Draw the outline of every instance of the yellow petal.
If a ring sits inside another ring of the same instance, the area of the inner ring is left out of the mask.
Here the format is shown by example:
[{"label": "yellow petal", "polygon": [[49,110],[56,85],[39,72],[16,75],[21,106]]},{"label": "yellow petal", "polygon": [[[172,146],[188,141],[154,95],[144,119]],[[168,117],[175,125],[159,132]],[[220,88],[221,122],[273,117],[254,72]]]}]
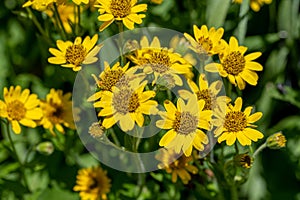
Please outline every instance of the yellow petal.
[{"label": "yellow petal", "polygon": [[36,123],[32,120],[24,118],[25,119],[23,119],[19,121],[20,123],[21,124],[28,127],[35,128],[36,127]]},{"label": "yellow petal", "polygon": [[14,121],[11,121],[12,129],[14,132],[14,133],[19,134],[21,133],[21,128],[19,124],[16,120],[12,120]]},{"label": "yellow petal", "polygon": [[237,131],[237,138],[239,142],[242,146],[251,145],[251,140],[245,136],[243,132],[239,131],[238,133]]},{"label": "yellow petal", "polygon": [[251,128],[245,128],[244,130],[244,134],[250,139],[256,142],[258,139],[262,139],[264,135],[259,131]]},{"label": "yellow petal", "polygon": [[116,122],[115,118],[113,117],[115,116],[110,116],[112,117],[107,117],[103,120],[103,124],[102,125],[107,129],[112,127]]},{"label": "yellow petal", "polygon": [[242,106],[242,102],[243,102],[241,97],[239,97],[235,100],[235,104],[233,108],[234,111],[241,111]]},{"label": "yellow petal", "polygon": [[255,53],[251,53],[247,55],[244,57],[246,61],[251,61],[256,59],[262,55],[262,53],[260,52],[253,52]]},{"label": "yellow petal", "polygon": [[43,113],[41,109],[42,108],[34,108],[36,109],[27,110],[25,117],[29,119],[39,120],[43,115]]},{"label": "yellow petal", "polygon": [[259,120],[262,116],[263,115],[262,112],[257,112],[253,114],[248,117],[247,120],[248,123],[253,123]]},{"label": "yellow petal", "polygon": [[236,140],[236,134],[234,133],[230,133],[227,138],[226,140],[226,144],[229,146],[230,146],[234,144]]},{"label": "yellow petal", "polygon": [[169,144],[175,137],[176,136],[176,132],[172,129],[173,130],[170,130],[166,133],[165,133],[159,142],[160,147],[161,146],[165,146]]}]

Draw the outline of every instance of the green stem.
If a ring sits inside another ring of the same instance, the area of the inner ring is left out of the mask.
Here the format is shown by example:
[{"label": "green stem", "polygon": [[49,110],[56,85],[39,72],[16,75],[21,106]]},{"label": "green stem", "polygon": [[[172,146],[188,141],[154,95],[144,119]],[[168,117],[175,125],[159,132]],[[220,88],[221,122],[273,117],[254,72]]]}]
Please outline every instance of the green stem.
[{"label": "green stem", "polygon": [[56,17],[56,18],[58,21],[59,26],[61,30],[62,37],[66,40],[67,39],[67,35],[64,25],[63,27],[63,23],[60,15],[56,4],[52,4],[54,5],[54,9]]},{"label": "green stem", "polygon": [[122,50],[124,41],[124,35],[123,30],[124,32],[123,23],[121,22],[117,22],[119,33],[119,46],[120,58],[120,62],[121,66],[125,65],[125,57],[123,55],[123,48]]},{"label": "green stem", "polygon": [[257,149],[256,150],[253,155],[253,158],[255,158],[259,152],[260,152],[265,148],[267,147],[267,144],[265,143],[263,144]]},{"label": "green stem", "polygon": [[230,190],[231,196],[231,200],[238,200],[238,193],[237,188],[235,184],[233,184],[232,186],[231,184]]},{"label": "green stem", "polygon": [[116,145],[120,147],[120,143],[113,129],[111,127],[110,131],[110,135],[111,135],[113,140]]},{"label": "green stem", "polygon": [[239,154],[239,151],[237,142],[236,141],[234,145],[235,145],[236,154]]},{"label": "green stem", "polygon": [[30,191],[28,186],[28,182],[26,176],[24,166],[21,161],[17,153],[17,150],[16,149],[10,133],[9,124],[8,122],[6,125],[7,129],[7,133],[10,143],[12,147],[13,152],[16,159],[20,166],[21,173],[23,181],[24,181],[24,185],[27,190]]},{"label": "green stem", "polygon": [[34,14],[32,12],[30,8],[26,7],[26,10],[30,19],[32,20],[34,24],[45,39],[49,39],[49,36],[48,35],[44,30]]},{"label": "green stem", "polygon": [[81,20],[81,16],[80,5],[77,5],[77,18],[76,31],[75,32],[77,36],[79,35],[80,25]]}]

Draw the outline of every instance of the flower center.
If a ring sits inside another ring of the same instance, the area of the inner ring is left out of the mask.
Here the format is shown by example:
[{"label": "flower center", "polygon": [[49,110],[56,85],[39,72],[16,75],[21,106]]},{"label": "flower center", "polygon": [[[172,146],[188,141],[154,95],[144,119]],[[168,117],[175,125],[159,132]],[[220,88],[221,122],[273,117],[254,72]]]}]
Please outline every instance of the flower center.
[{"label": "flower center", "polygon": [[175,114],[175,120],[173,124],[173,127],[176,132],[180,134],[187,135],[193,132],[197,129],[198,120],[196,116],[193,115],[189,112],[183,112],[181,113],[177,111]]},{"label": "flower center", "polygon": [[103,77],[101,81],[98,82],[99,86],[102,90],[106,90],[111,91],[111,88],[117,84],[119,85],[124,85],[122,84],[118,84],[120,81],[124,82],[125,80],[124,72],[120,69],[115,69],[117,70],[111,70],[107,72],[105,72]]},{"label": "flower center", "polygon": [[246,168],[250,168],[252,163],[252,160],[250,156],[248,155],[243,155],[240,160],[241,167],[242,166]]},{"label": "flower center", "polygon": [[26,113],[26,108],[25,108],[23,103],[18,100],[15,100],[13,101],[9,103],[8,102],[7,108],[8,116],[14,120],[15,120],[19,121],[25,117]]},{"label": "flower center", "polygon": [[208,54],[208,52],[212,50],[213,45],[212,41],[208,38],[200,37],[198,40],[199,45],[197,47],[198,52],[201,54]]},{"label": "flower center", "polygon": [[170,58],[167,51],[161,50],[163,51],[153,52],[152,51],[151,57],[148,61],[153,71],[158,73],[162,74],[168,71],[171,64]]},{"label": "flower center", "polygon": [[84,61],[86,54],[86,50],[84,46],[80,44],[78,45],[72,45],[67,48],[65,56],[67,63],[75,64],[73,65],[78,66]]},{"label": "flower center", "polygon": [[215,95],[208,89],[204,89],[206,90],[201,90],[197,92],[196,91],[197,99],[200,100],[202,99],[205,100],[205,105],[203,109],[204,110],[212,110],[214,108],[216,99]]},{"label": "flower center", "polygon": [[139,98],[138,94],[133,92],[133,90],[127,89],[123,90],[122,90],[118,93],[114,95],[112,102],[112,104],[117,111],[118,112],[125,115],[126,114],[129,112],[133,112],[140,106],[139,102]]},{"label": "flower center", "polygon": [[64,110],[62,106],[60,105],[55,104],[51,102],[50,103],[51,109],[46,115],[49,120],[50,121],[54,124],[57,124],[62,122],[64,118]]},{"label": "flower center", "polygon": [[131,13],[131,0],[112,0],[111,3],[110,8],[112,15],[116,18],[123,18],[127,16]]},{"label": "flower center", "polygon": [[237,75],[243,71],[245,66],[245,61],[244,57],[241,53],[237,51],[233,51],[223,60],[222,64],[224,68],[224,69],[228,74]]},{"label": "flower center", "polygon": [[246,117],[244,113],[240,111],[232,111],[228,113],[227,113],[225,117],[224,129],[225,127],[228,131],[229,132],[234,132],[243,131],[247,126],[247,122]]}]

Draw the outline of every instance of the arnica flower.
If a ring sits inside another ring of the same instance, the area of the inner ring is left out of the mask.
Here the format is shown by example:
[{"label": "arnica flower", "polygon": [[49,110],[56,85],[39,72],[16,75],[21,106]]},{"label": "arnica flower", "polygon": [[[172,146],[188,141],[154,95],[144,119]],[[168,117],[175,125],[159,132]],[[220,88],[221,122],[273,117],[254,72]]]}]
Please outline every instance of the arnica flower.
[{"label": "arnica flower", "polygon": [[183,83],[179,75],[177,74],[182,74],[188,77],[193,77],[192,69],[192,65],[179,54],[172,51],[172,49],[162,48],[159,39],[155,36],[149,46],[149,40],[144,35],[140,42],[140,49],[136,50],[133,55],[128,56],[129,59],[137,65],[136,67],[143,70],[144,73],[149,75],[154,74],[154,79],[152,82],[152,86],[156,83],[158,79],[167,74],[172,76],[175,84],[181,86]]},{"label": "arnica flower", "polygon": [[161,149],[157,155],[154,157],[158,160],[162,162],[158,164],[158,168],[161,169],[165,169],[167,173],[171,174],[172,175],[172,179],[171,179],[173,183],[177,182],[177,176],[181,179],[184,184],[186,184],[191,180],[191,176],[190,173],[195,174],[199,173],[198,172],[198,168],[196,167],[192,164],[193,160],[193,157],[191,156],[180,155],[175,152],[174,150],[170,149]]},{"label": "arnica flower", "polygon": [[205,66],[205,70],[209,72],[218,72],[222,77],[226,77],[229,79],[230,83],[236,86],[241,90],[245,89],[246,82],[253,86],[257,85],[258,77],[257,73],[254,71],[262,71],[263,67],[259,63],[252,61],[260,56],[261,56],[261,52],[257,52],[251,53],[245,56],[244,55],[247,50],[247,48],[243,46],[239,46],[236,38],[231,36],[229,43],[230,44],[226,44],[226,48],[219,54],[221,64],[217,63],[211,63]]},{"label": "arnica flower", "polygon": [[107,175],[107,171],[103,170],[102,168],[98,166],[98,167],[85,168],[78,171],[78,173],[76,177],[76,184],[73,188],[74,191],[78,191],[81,198],[81,199],[88,200],[98,200],[100,199],[105,200],[107,199],[107,195],[110,191],[111,185],[111,181],[108,177]]},{"label": "arnica flower", "polygon": [[56,135],[54,129],[55,128],[61,133],[65,133],[63,126],[64,126],[71,129],[75,129],[75,128],[72,111],[72,101],[70,100],[71,94],[72,93],[63,94],[63,90],[59,90],[51,89],[49,94],[47,94],[46,99],[45,101],[41,101],[40,104],[41,109],[42,107],[43,113],[43,117],[40,123],[46,129],[50,129],[48,130],[52,133],[50,134]]},{"label": "arnica flower", "polygon": [[250,168],[251,168],[253,162],[253,158],[249,155],[245,153],[246,154],[239,154],[235,156],[233,160],[234,160],[235,165],[245,168],[249,169]]},{"label": "arnica flower", "polygon": [[160,4],[164,1],[162,0],[152,0],[149,2],[157,4]]},{"label": "arnica flower", "polygon": [[202,99],[206,102],[205,103],[204,110],[213,110],[218,107],[221,106],[226,107],[226,104],[230,102],[230,98],[225,96],[218,96],[222,88],[222,82],[218,80],[213,82],[209,85],[208,81],[206,79],[205,74],[200,74],[199,77],[199,88],[196,84],[196,83],[189,79],[187,80],[188,84],[191,89],[193,93],[188,92],[190,91],[184,90],[179,90],[178,92],[180,96],[184,99],[187,99],[191,97],[191,95],[195,95],[197,97],[198,101]]},{"label": "arnica flower", "polygon": [[43,11],[45,10],[51,5],[57,1],[55,0],[30,0],[26,2],[21,6],[24,7],[28,7],[30,6],[34,9],[39,11]]},{"label": "arnica flower", "polygon": [[131,82],[131,86],[127,88],[119,88],[114,86],[112,89],[112,92],[103,93],[101,100],[94,103],[94,107],[98,107],[103,108],[98,114],[98,116],[103,116],[105,117],[102,124],[106,129],[112,127],[115,123],[119,122],[120,128],[124,131],[128,131],[133,129],[136,121],[138,126],[142,127],[144,123],[144,118],[143,114],[149,115],[151,114],[155,114],[158,112],[157,108],[157,102],[153,100],[148,100],[156,95],[154,91],[143,91],[147,83],[147,80],[140,84],[140,80],[135,80]]},{"label": "arnica flower", "polygon": [[202,25],[200,29],[195,25],[193,27],[194,34],[194,38],[190,35],[186,33],[184,33],[184,35],[190,43],[191,45],[191,49],[202,57],[206,58],[206,56],[211,56],[215,54],[217,54],[222,50],[224,49],[226,43],[222,38],[224,32],[223,28],[216,29],[213,27],[208,30],[207,26],[206,25]]},{"label": "arnica flower", "polygon": [[278,132],[278,133],[273,134],[267,138],[266,144],[268,148],[273,149],[277,149],[284,148],[286,145],[287,140],[286,139],[284,135],[283,136],[282,132]]},{"label": "arnica flower", "polygon": [[[253,11],[258,12],[260,9],[264,4],[268,4],[272,3],[272,0],[250,0],[250,6]],[[233,2],[240,4],[244,1],[242,0],[233,0]]]},{"label": "arnica flower", "polygon": [[38,107],[40,102],[36,94],[30,94],[30,89],[24,89],[22,92],[20,86],[10,86],[9,90],[5,87],[3,91],[4,101],[0,100],[0,117],[5,118],[11,123],[13,132],[17,134],[21,134],[21,128],[20,124],[29,127],[34,128],[38,125],[34,120],[40,120],[43,115],[41,108]]},{"label": "arnica flower", "polygon": [[[66,3],[68,4],[62,4],[57,6],[57,9],[62,22],[64,28],[67,33],[71,33],[72,31],[72,29],[71,24],[75,24],[75,8],[74,4]],[[52,18],[54,23],[56,23],[56,21],[54,19],[54,13],[52,9],[48,9],[44,11],[48,16]]]},{"label": "arnica flower", "polygon": [[143,76],[138,77],[134,75],[135,70],[132,68],[128,69],[130,63],[128,62],[124,67],[120,66],[120,63],[118,62],[111,67],[110,66],[105,60],[104,65],[104,69],[105,70],[100,73],[99,78],[92,74],[99,89],[99,91],[89,97],[87,101],[94,101],[100,99],[103,93],[108,91],[112,93],[112,87],[115,86],[119,88],[123,87],[127,87],[131,86],[129,85],[130,81],[136,79],[140,79],[140,82],[143,78]]},{"label": "arnica flower", "polygon": [[115,21],[115,20],[120,21],[130,30],[134,29],[134,23],[139,24],[143,23],[142,22],[142,17],[143,19],[146,15],[144,14],[136,14],[140,12],[145,12],[147,9],[147,4],[143,4],[135,5],[137,4],[137,0],[97,0],[100,5],[96,5],[94,6],[100,9],[98,10],[100,14],[98,18],[99,21],[103,21],[104,23],[100,26],[100,31],[102,31]]},{"label": "arnica flower", "polygon": [[235,101],[235,105],[233,106],[229,104],[225,111],[224,107],[220,107],[220,111],[215,111],[214,113],[217,118],[211,121],[217,127],[214,132],[215,137],[218,137],[218,142],[220,143],[226,140],[226,144],[230,146],[234,144],[237,139],[241,145],[245,146],[247,145],[251,145],[251,141],[255,142],[259,139],[263,138],[263,134],[259,131],[254,129],[256,126],[252,124],[257,121],[262,117],[262,113],[258,112],[251,114],[253,107],[249,106],[245,108],[244,112],[241,111],[242,107],[242,98],[238,97]]},{"label": "arnica flower", "polygon": [[80,5],[81,3],[88,4],[89,2],[89,0],[72,0],[76,5]]},{"label": "arnica flower", "polygon": [[96,56],[100,50],[102,46],[103,45],[96,45],[96,44],[98,40],[98,36],[96,33],[92,38],[92,40],[88,35],[82,42],[82,38],[81,37],[77,37],[73,44],[70,40],[65,42],[61,40],[57,40],[56,44],[57,44],[58,49],[50,48],[49,47],[49,52],[56,57],[52,57],[48,58],[48,62],[54,64],[58,64],[62,66],[63,67],[71,68],[74,70],[72,71],[77,71],[81,70],[82,66],[80,65],[85,64],[91,64],[97,61],[98,59]]},{"label": "arnica flower", "polygon": [[163,119],[156,122],[156,126],[162,129],[171,129],[166,133],[164,134],[159,143],[159,145],[168,148],[173,148],[177,154],[183,152],[186,156],[190,156],[192,152],[193,147],[200,151],[204,150],[204,144],[208,144],[208,136],[200,129],[210,130],[210,126],[209,121],[212,115],[212,111],[208,110],[203,111],[205,105],[205,101],[201,100],[197,102],[197,100],[195,97],[188,100],[187,104],[185,104],[182,98],[178,98],[177,103],[177,108],[171,101],[167,100],[164,102],[164,106],[167,112],[159,112],[159,114]]}]

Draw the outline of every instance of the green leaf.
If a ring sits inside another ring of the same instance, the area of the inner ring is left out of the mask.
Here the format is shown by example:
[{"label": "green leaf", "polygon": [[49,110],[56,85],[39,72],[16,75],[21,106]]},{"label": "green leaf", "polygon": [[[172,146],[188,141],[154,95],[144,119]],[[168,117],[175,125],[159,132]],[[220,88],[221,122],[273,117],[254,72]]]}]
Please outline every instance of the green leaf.
[{"label": "green leaf", "polygon": [[7,164],[1,164],[0,167],[0,178],[2,178],[6,176],[12,172],[17,171],[18,167],[19,169],[19,164],[17,163],[11,163]]},{"label": "green leaf", "polygon": [[79,199],[79,197],[78,193],[74,192],[71,192],[66,190],[62,190],[61,188],[56,187],[51,189],[46,189],[40,194],[36,200],[54,200],[52,199],[59,200],[75,200]]},{"label": "green leaf", "polygon": [[211,0],[207,1],[207,10],[206,15],[207,25],[210,27],[215,26],[213,27],[218,27],[223,26],[227,13],[229,7],[231,2],[231,0]]},{"label": "green leaf", "polygon": [[285,118],[280,121],[275,125],[271,128],[270,127],[269,132],[273,133],[280,130],[291,130],[293,129],[300,130],[300,116],[296,115],[292,116],[289,116]]}]

